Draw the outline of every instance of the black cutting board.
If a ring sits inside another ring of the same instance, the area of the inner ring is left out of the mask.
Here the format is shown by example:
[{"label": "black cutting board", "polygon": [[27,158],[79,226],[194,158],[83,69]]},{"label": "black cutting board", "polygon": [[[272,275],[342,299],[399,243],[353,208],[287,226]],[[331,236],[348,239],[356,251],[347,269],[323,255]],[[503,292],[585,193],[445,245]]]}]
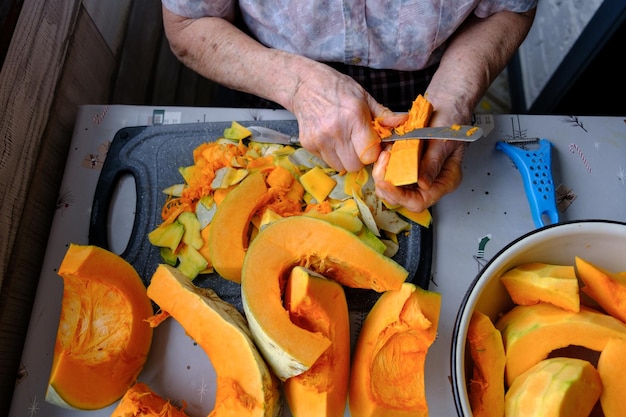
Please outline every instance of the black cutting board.
[{"label": "black cutting board", "polygon": [[[159,249],[149,243],[147,235],[161,223],[160,212],[167,198],[162,190],[171,185],[184,182],[177,168],[193,164],[192,150],[202,143],[213,141],[223,136],[224,129],[231,126],[231,121],[187,124],[130,127],[119,130],[111,143],[96,187],[90,220],[89,243],[109,250],[108,233],[108,221],[115,189],[120,180],[127,175],[134,177],[136,192],[136,206],[134,223],[128,244],[121,256],[134,266],[147,286],[160,260]],[[432,251],[432,225],[427,229],[413,222],[410,233],[399,235],[400,248],[394,259],[409,271],[407,280],[427,290],[430,278]],[[239,285],[214,274],[198,276],[193,282],[200,287],[210,287],[223,299],[243,311]],[[370,290],[346,289],[349,306],[352,311],[368,312],[379,295]],[[243,126],[253,125],[263,125],[291,135],[297,135],[297,122],[293,120],[269,121],[240,122]]]}]

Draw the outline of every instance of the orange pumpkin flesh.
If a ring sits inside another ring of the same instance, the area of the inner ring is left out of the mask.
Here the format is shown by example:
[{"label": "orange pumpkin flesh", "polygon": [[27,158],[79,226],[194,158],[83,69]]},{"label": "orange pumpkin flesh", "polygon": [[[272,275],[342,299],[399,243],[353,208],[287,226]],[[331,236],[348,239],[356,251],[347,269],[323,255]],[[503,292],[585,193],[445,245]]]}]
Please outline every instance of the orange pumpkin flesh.
[{"label": "orange pumpkin flesh", "polygon": [[506,383],[510,386],[516,377],[540,361],[548,357],[549,353],[557,349],[564,348],[571,345],[580,346],[599,352],[603,350],[609,338],[617,338],[626,339],[626,324],[611,316],[583,307],[576,313],[565,310],[547,303],[541,303],[536,305],[526,306],[517,306],[499,318],[495,327],[500,330],[502,334],[506,353]]},{"label": "orange pumpkin flesh", "polygon": [[404,283],[400,289],[384,292],[369,313],[360,332],[352,361],[349,395],[349,406],[351,415],[362,417],[377,416],[428,416],[428,407],[425,394],[424,367],[428,349],[436,338],[441,302],[440,294],[425,290],[409,283]]},{"label": "orange pumpkin flesh", "polygon": [[210,257],[216,272],[226,279],[236,282],[241,282],[241,268],[248,244],[248,229],[254,212],[267,192],[267,187],[262,172],[256,172],[243,180],[238,186],[231,190],[220,204],[211,223],[211,231],[208,242]]},{"label": "orange pumpkin flesh", "polygon": [[542,263],[528,263],[512,268],[499,278],[516,305],[531,305],[540,302],[547,302],[567,310],[575,312],[579,311],[580,307],[579,284],[573,265],[557,265]]},{"label": "orange pumpkin flesh", "polygon": [[[423,150],[424,142],[419,139],[404,140],[395,141],[391,148],[391,152],[384,179],[394,185],[399,186],[417,183],[419,170],[419,164]],[[434,110],[432,105],[425,97],[420,94],[413,102],[406,121],[402,124],[394,129],[396,133],[401,134],[407,133],[415,129],[427,126]]]},{"label": "orange pumpkin flesh", "polygon": [[469,387],[469,399],[473,417],[500,417],[504,415],[505,393],[504,378],[506,359],[501,333],[495,327],[490,317],[476,310],[471,317],[468,329],[467,341],[469,345],[470,354],[474,364],[472,377]]},{"label": "orange pumpkin flesh", "polygon": [[184,275],[178,270],[168,265],[163,264],[158,266],[147,289],[148,295],[160,308],[168,313],[179,322],[189,336],[203,348],[209,357],[216,371],[216,404],[212,416],[275,416],[280,411],[281,397],[279,390],[279,381],[272,374],[252,341],[245,319],[234,307],[220,299],[212,290],[198,288]]},{"label": "orange pumpkin flesh", "polygon": [[575,262],[578,275],[584,284],[582,291],[597,302],[608,313],[626,323],[626,278],[617,273],[613,273],[597,266],[581,258],[576,257]]},{"label": "orange pumpkin flesh", "polygon": [[313,275],[301,267],[296,267],[291,272],[285,293],[285,305],[290,314],[291,320],[299,326],[313,332],[320,332],[331,341],[331,345],[313,365],[310,369],[299,375],[286,380],[283,386],[287,402],[294,416],[303,417],[322,417],[343,416],[346,406],[350,361],[350,336],[348,307],[343,287],[335,281]]},{"label": "orange pumpkin flesh", "polygon": [[597,369],[601,379],[603,387],[600,397],[601,406],[605,417],[621,417],[626,415],[626,375],[626,340],[622,339],[610,339],[601,353],[598,360]]},{"label": "orange pumpkin flesh", "polygon": [[524,417],[531,416],[554,417],[588,417],[599,397],[602,390],[602,383],[597,371],[591,363],[585,360],[566,357],[557,357],[542,360],[519,376],[513,383],[506,395],[506,408],[505,412],[507,417]]},{"label": "orange pumpkin flesh", "polygon": [[71,244],[60,266],[58,273],[63,278],[64,286],[60,320],[55,345],[52,367],[46,397],[47,401],[64,407],[90,410],[99,409],[109,405],[121,398],[128,388],[134,384],[146,361],[152,338],[152,329],[145,320],[153,314],[152,305],[146,294],[146,289],[138,274],[130,264],[116,254],[95,246],[84,246]]},{"label": "orange pumpkin flesh", "polygon": [[256,343],[277,376],[284,380],[308,370],[330,345],[330,340],[325,336],[301,328],[291,322],[283,304],[282,298],[288,275],[293,267],[300,265],[347,286],[373,289],[380,292],[400,288],[408,273],[401,265],[379,253],[350,232],[325,221],[306,216],[292,216],[269,223],[255,238],[248,249],[243,266],[241,283],[243,307]]},{"label": "orange pumpkin flesh", "polygon": [[187,417],[187,415],[183,410],[176,407],[155,393],[144,383],[138,382],[127,391],[111,415],[111,417]]}]

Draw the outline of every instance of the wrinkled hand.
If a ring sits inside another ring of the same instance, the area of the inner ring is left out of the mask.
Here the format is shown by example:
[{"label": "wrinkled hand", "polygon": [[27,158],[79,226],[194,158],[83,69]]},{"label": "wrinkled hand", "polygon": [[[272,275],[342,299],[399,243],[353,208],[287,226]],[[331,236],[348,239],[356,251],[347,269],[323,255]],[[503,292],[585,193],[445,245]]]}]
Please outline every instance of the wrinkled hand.
[{"label": "wrinkled hand", "polygon": [[370,124],[374,117],[385,116],[390,126],[395,126],[405,119],[406,115],[395,115],[390,110],[378,103],[353,79],[322,64],[317,64],[311,70],[299,87],[292,100],[291,110],[298,120],[300,141],[303,147],[320,157],[330,166],[338,171],[357,171],[365,165],[371,164],[377,160],[381,151],[380,139]]},{"label": "wrinkled hand", "polygon": [[388,182],[384,181],[384,174],[389,160],[390,154],[388,149],[382,152],[378,160],[374,165],[372,175],[375,182],[377,196],[381,198],[391,205],[401,205],[414,212],[420,212],[428,208],[437,202],[445,195],[453,191],[460,185],[462,178],[462,162],[466,146],[464,142],[435,140],[428,140],[420,162],[417,186],[407,186],[397,187]]}]

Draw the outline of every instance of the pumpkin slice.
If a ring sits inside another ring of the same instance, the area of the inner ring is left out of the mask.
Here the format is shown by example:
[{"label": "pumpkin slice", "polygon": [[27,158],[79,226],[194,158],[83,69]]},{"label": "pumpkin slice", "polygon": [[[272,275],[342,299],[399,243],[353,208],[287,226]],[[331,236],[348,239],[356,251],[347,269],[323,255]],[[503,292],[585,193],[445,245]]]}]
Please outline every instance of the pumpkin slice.
[{"label": "pumpkin slice", "polygon": [[524,417],[531,416],[554,417],[585,417],[589,416],[602,391],[602,384],[599,374],[591,363],[585,360],[566,357],[555,357],[541,361],[516,378],[506,394],[506,417]]},{"label": "pumpkin slice", "polygon": [[165,311],[180,323],[190,337],[202,347],[209,357],[216,372],[216,387],[215,414],[222,416],[277,416],[280,406],[279,381],[273,376],[253,342],[244,317],[231,305],[221,299],[214,291],[197,287],[177,269],[161,263],[157,268],[147,289],[148,296]]},{"label": "pumpkin slice", "polygon": [[613,317],[582,306],[577,314],[546,303],[542,303],[531,306],[517,306],[502,316],[496,323],[496,327],[502,333],[506,354],[506,382],[510,386],[515,378],[534,365],[547,357],[551,351],[572,345],[584,347],[597,352],[601,352],[610,338],[617,338],[626,339],[626,324]]},{"label": "pumpkin slice", "polygon": [[482,312],[475,310],[472,315],[468,328],[467,340],[470,354],[474,363],[472,376],[469,386],[469,398],[473,417],[500,417],[504,416],[505,396],[505,390],[504,379],[506,359],[501,333],[494,325],[490,318]]},{"label": "pumpkin slice", "polygon": [[626,340],[622,339],[610,339],[601,353],[598,360],[597,369],[602,382],[603,388],[600,398],[601,407],[605,417],[621,417],[626,415],[626,388]]},{"label": "pumpkin slice", "polygon": [[423,151],[423,141],[419,139],[411,139],[409,140],[399,140],[394,142],[391,148],[391,156],[385,172],[385,180],[396,186],[412,184],[417,183],[418,179],[419,162]]},{"label": "pumpkin slice", "polygon": [[135,382],[146,361],[151,343],[153,331],[146,321],[153,313],[152,305],[146,293],[146,289],[136,270],[120,256],[99,247],[70,244],[58,271],[63,280],[64,286],[59,326],[56,338],[51,372],[46,395],[46,401],[63,407],[90,410],[100,409],[120,399]]},{"label": "pumpkin slice", "polygon": [[127,391],[111,415],[111,417],[186,417],[188,416],[183,409],[179,409],[166,400],[155,393],[144,383],[138,382]]},{"label": "pumpkin slice", "polygon": [[527,263],[513,268],[503,274],[500,279],[515,304],[522,305],[530,305],[542,302],[547,302],[570,311],[577,312],[580,308],[579,283],[573,265],[555,265],[544,263]]},{"label": "pumpkin slice", "polygon": [[343,287],[335,281],[316,275],[302,267],[296,267],[291,272],[285,293],[285,305],[293,322],[303,328],[315,332],[320,332],[331,341],[331,345],[313,365],[310,369],[299,375],[286,380],[283,385],[285,397],[293,415],[300,417],[324,417],[343,416],[346,407],[350,361],[350,336],[348,307]]},{"label": "pumpkin slice", "polygon": [[249,241],[248,236],[249,225],[253,215],[268,190],[262,172],[255,172],[247,177],[237,186],[228,193],[217,209],[211,225],[211,231],[208,242],[210,257],[215,271],[224,278],[236,282],[241,282],[241,269]]},{"label": "pumpkin slice", "polygon": [[362,417],[392,415],[428,416],[428,406],[425,393],[424,368],[427,351],[436,338],[441,304],[440,294],[422,289],[410,283],[404,283],[399,290],[390,290],[382,294],[367,316],[359,335],[353,358],[349,391],[349,406],[351,415]]},{"label": "pumpkin slice", "polygon": [[626,278],[617,273],[610,272],[579,257],[575,257],[575,261],[577,273],[584,284],[582,291],[594,300],[608,313],[626,323]]},{"label": "pumpkin slice", "polygon": [[[391,148],[391,152],[384,179],[394,185],[399,186],[417,183],[419,170],[419,164],[423,150],[424,142],[419,139],[404,140],[395,141]],[[413,102],[406,121],[402,124],[393,130],[399,134],[405,134],[417,128],[421,128],[427,126],[434,109],[432,105],[421,93]]]},{"label": "pumpkin slice", "polygon": [[294,216],[284,218],[268,224],[251,243],[244,260],[241,283],[243,307],[255,340],[264,356],[277,376],[284,380],[308,370],[330,345],[330,340],[321,334],[302,329],[290,321],[281,299],[291,268],[300,265],[349,287],[374,289],[379,292],[400,288],[408,273],[400,264],[376,251],[350,232],[325,221],[306,216]]}]

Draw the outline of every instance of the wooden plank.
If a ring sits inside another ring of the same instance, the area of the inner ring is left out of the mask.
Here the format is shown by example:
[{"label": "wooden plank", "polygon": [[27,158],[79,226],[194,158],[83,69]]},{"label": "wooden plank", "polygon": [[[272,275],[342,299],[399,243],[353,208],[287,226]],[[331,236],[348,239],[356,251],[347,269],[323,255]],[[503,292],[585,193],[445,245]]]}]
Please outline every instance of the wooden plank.
[{"label": "wooden plank", "polygon": [[176,105],[175,99],[178,82],[182,65],[171,50],[166,37],[162,30],[161,35],[157,64],[155,70],[152,95],[150,102],[154,105]]},{"label": "wooden plank", "polygon": [[132,0],[110,0],[106,1],[98,0],[82,0],[82,4],[94,23],[103,39],[104,39],[113,53],[117,56],[121,49],[123,42],[127,24],[127,20]]},{"label": "wooden plank", "polygon": [[138,0],[133,2],[130,12],[126,37],[120,59],[119,68],[112,97],[112,104],[145,104],[149,102],[149,96],[152,90],[151,86],[153,69],[157,60],[157,52],[159,48],[163,29],[161,5],[160,0]]},{"label": "wooden plank", "polygon": [[78,105],[108,101],[116,60],[107,44],[100,35],[97,28],[78,0],[74,2],[40,1],[34,0],[25,4],[11,49],[10,67],[5,67],[0,75],[0,106],[7,111],[0,112],[0,131],[4,139],[0,154],[0,190],[4,194],[0,219],[0,262],[2,266],[0,303],[0,415],[7,415],[18,370],[19,362],[52,220],[57,202],[58,192],[71,139]]}]

